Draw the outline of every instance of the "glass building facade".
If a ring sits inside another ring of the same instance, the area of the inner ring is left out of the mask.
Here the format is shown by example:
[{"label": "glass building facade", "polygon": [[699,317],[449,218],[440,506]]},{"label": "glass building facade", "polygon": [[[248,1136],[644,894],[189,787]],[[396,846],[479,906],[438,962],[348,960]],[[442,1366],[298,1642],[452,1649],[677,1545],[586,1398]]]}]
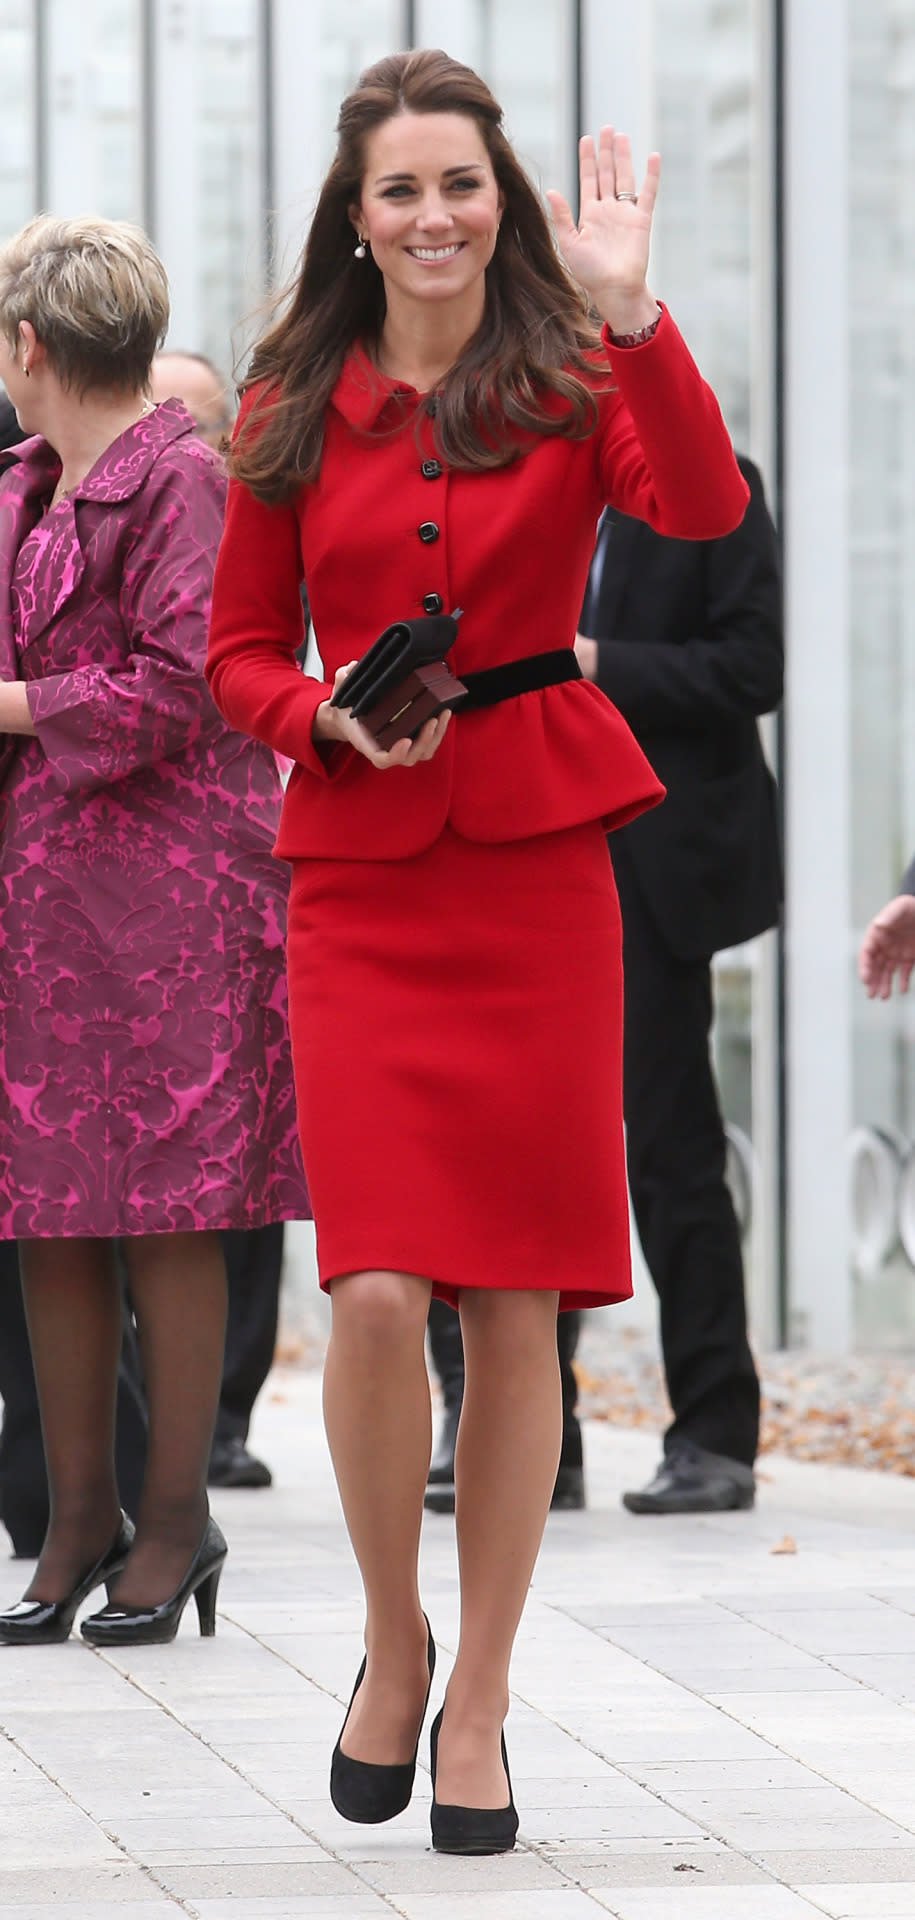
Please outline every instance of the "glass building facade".
[{"label": "glass building facade", "polygon": [[170,345],[205,352],[228,374],[242,362],[265,295],[291,272],[332,147],[337,103],[365,64],[395,46],[437,44],[480,68],[505,107],[508,130],[536,182],[575,194],[577,132],[608,119],[631,130],[638,161],[655,145],[664,157],[651,272],[720,398],[736,444],[758,461],[784,541],[788,694],[782,723],[767,723],[766,744],[781,773],[786,825],[786,930],[717,958],[716,1051],[741,1203],[747,1211],[748,1280],[756,1339],[835,1347],[915,1342],[915,1003],[869,1004],[856,980],[855,955],[864,924],[898,884],[915,839],[915,0],[571,0],[174,0],[0,0],[0,235],[15,231],[37,207],[131,218],[147,226],[167,263],[174,298]]}]

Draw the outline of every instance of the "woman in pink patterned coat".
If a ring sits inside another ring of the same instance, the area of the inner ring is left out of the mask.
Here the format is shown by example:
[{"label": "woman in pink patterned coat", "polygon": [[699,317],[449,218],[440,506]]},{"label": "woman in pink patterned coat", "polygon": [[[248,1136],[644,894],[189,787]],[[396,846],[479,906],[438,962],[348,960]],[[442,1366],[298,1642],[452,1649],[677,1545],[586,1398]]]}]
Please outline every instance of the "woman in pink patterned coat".
[{"label": "woman in pink patterned coat", "polygon": [[[272,753],[226,727],[202,677],[213,562],[222,520],[224,477],[180,402],[153,407],[145,395],[151,361],[168,322],[167,280],[145,235],[125,225],[38,217],[0,251],[0,376],[30,439],[4,457],[0,500],[0,1238],[18,1239],[51,1491],[50,1528],[27,1596],[0,1619],[0,1640],[65,1639],[80,1603],[94,1587],[109,1585],[110,1604],[82,1627],[96,1645],[171,1638],[193,1592],[204,1632],[211,1629],[225,1542],[208,1515],[205,1477],[224,1354],[225,1276],[217,1231],[307,1215],[289,1056],[284,969],[287,873],[270,855],[279,814],[280,787]],[[123,1235],[142,1347],[150,1414],[150,1452],[136,1535],[120,1513],[112,1458],[120,1306],[110,1247]]]}]

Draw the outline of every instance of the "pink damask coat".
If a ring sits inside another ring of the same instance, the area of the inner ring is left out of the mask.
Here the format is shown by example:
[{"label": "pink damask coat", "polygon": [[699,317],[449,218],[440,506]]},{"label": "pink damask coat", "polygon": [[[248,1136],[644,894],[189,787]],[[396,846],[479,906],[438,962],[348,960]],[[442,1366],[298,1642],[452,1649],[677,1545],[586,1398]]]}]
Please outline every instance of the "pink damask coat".
[{"label": "pink damask coat", "polygon": [[169,401],[119,436],[75,492],[45,512],[60,469],[54,451],[40,438],[14,449],[0,478],[0,677],[25,680],[36,736],[3,736],[0,802],[0,1237],[95,1236],[250,1226],[309,1215],[296,1133],[283,960],[288,870],[272,858],[281,791],[272,752],[225,726],[202,676],[213,564],[222,522],[224,481],[182,405]]}]

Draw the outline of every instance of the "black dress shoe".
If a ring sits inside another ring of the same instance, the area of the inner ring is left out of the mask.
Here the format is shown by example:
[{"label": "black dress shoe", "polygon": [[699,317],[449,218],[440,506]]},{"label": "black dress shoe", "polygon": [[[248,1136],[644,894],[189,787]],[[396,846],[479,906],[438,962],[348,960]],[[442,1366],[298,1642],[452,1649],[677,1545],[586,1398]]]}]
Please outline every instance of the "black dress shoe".
[{"label": "black dress shoe", "polygon": [[250,1453],[244,1441],[238,1437],[232,1437],[226,1440],[216,1440],[213,1444],[209,1462],[207,1479],[210,1486],[234,1488],[264,1488],[272,1485],[272,1473],[265,1463]]},{"label": "black dress shoe", "polygon": [[426,1618],[429,1680],[413,1756],[409,1762],[389,1765],[361,1761],[343,1753],[341,1743],[353,1702],[365,1675],[366,1659],[361,1664],[341,1732],[332,1755],[330,1779],[330,1796],[335,1809],[348,1821],[365,1824],[378,1824],[391,1819],[406,1809],[412,1796],[419,1742],[435,1668],[436,1650],[429,1623]]},{"label": "black dress shoe", "polygon": [[119,1605],[116,1600],[81,1623],[81,1635],[94,1646],[115,1646],[170,1642],[176,1635],[185,1606],[192,1594],[196,1601],[201,1637],[214,1636],[217,1590],[227,1551],[227,1544],[221,1530],[213,1519],[209,1517],[205,1532],[184,1577],[171,1597],[155,1606]]},{"label": "black dress shoe", "polygon": [[69,1637],[77,1609],[94,1589],[113,1581],[124,1568],[134,1537],[134,1526],[123,1511],[117,1533],[110,1547],[79,1580],[70,1593],[58,1602],[48,1602],[37,1599],[22,1599],[0,1617],[0,1640],[12,1644],[44,1644],[62,1642]]},{"label": "black dress shoe", "polygon": [[755,1497],[755,1481],[752,1468],[737,1460],[707,1451],[689,1442],[675,1445],[665,1457],[651,1482],[643,1490],[626,1492],[622,1496],[622,1505],[632,1513],[688,1514],[752,1508]]},{"label": "black dress shoe", "polygon": [[443,1708],[435,1718],[430,1731],[430,1765],[433,1793],[431,1812],[432,1849],[453,1854],[476,1855],[500,1853],[513,1849],[519,1823],[513,1797],[504,1733],[501,1738],[501,1755],[508,1783],[509,1801],[505,1807],[497,1809],[479,1809],[439,1803],[435,1796],[438,1740],[443,1716]]}]

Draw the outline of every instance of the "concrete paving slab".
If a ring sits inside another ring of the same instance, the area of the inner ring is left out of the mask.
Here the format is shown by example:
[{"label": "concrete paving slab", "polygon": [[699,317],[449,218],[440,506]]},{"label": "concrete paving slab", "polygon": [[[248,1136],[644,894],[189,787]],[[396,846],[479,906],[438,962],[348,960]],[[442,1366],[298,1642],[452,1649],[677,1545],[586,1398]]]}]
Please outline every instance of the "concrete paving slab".
[{"label": "concrete paving slab", "polygon": [[[801,1920],[815,1912],[849,1920],[911,1920],[915,1913],[915,1506],[911,1485],[883,1476],[767,1458],[757,1509],[746,1514],[656,1520],[623,1513],[619,1492],[650,1477],[658,1456],[655,1436],[592,1424],[585,1433],[588,1508],[551,1517],[517,1648],[507,1737],[522,1827],[516,1852],[490,1861],[442,1857],[430,1850],[427,1737],[409,1812],[386,1828],[356,1828],[338,1818],[326,1797],[329,1759],[361,1655],[362,1603],[322,1433],[317,1372],[275,1374],[261,1401],[252,1441],[276,1472],[272,1490],[217,1493],[212,1504],[230,1542],[216,1641],[201,1643],[191,1611],[174,1646],[98,1655],[75,1636],[61,1649],[0,1649],[0,1806],[15,1835],[0,1872],[0,1916],[101,1920],[182,1913],[207,1920],[470,1920],[724,1920]],[[433,1708],[443,1693],[458,1632],[453,1521],[427,1515],[422,1544],[422,1588],[439,1647]],[[0,1606],[24,1590],[28,1567],[0,1562]],[[771,1555],[785,1532],[797,1540],[796,1556]]]},{"label": "concrete paving slab", "polygon": [[[740,1920],[812,1920],[820,1910],[799,1894],[771,1884],[766,1888],[748,1887],[742,1889],[740,1897]],[[651,1889],[630,1888],[609,1892],[595,1892],[595,1897],[607,1907],[614,1920],[672,1920],[670,1894]],[[687,1886],[677,1890],[676,1920],[733,1920],[734,1906],[733,1893],[726,1887],[702,1888]]]},{"label": "concrete paving slab", "polygon": [[801,1888],[800,1892],[812,1902],[821,1913],[829,1916],[831,1920],[912,1920],[912,1886],[890,1886],[882,1884],[845,1885],[821,1884]]},{"label": "concrete paving slab", "polygon": [[160,1920],[159,1911],[164,1905],[173,1916],[175,1910],[163,1888],[140,1868],[122,1857],[113,1865],[87,1867],[61,1866],[44,1858],[37,1848],[31,1866],[23,1869],[0,1869],[0,1916],[14,1915],[20,1920],[22,1911],[38,1913],[40,1920],[50,1920],[61,1910],[68,1920],[83,1920],[83,1910],[97,1912],[108,1920],[112,1913],[141,1910],[143,1920],[147,1920],[147,1907],[151,1908],[155,1920]]}]

